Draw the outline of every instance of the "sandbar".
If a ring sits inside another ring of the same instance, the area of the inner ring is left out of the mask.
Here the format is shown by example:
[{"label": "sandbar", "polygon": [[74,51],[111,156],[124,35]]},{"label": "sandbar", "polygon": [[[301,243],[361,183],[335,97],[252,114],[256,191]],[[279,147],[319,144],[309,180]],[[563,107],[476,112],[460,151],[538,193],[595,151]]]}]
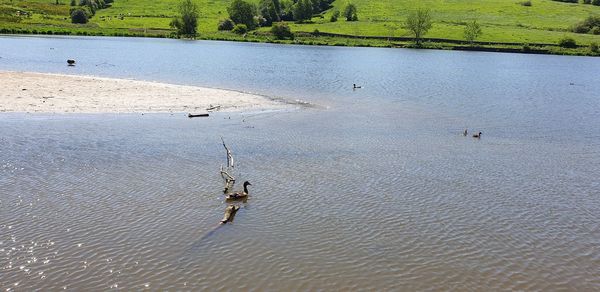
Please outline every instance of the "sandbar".
[{"label": "sandbar", "polygon": [[24,72],[0,71],[0,112],[79,113],[147,113],[178,112],[201,113],[212,107],[216,107],[221,111],[253,111],[285,109],[289,104],[263,96],[227,90],[144,81],[87,76]]}]

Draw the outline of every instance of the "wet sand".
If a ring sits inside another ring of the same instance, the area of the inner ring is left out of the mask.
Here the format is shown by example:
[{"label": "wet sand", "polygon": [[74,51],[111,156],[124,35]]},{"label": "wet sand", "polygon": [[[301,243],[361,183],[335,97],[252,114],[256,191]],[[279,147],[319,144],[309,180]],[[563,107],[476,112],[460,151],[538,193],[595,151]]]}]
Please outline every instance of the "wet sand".
[{"label": "wet sand", "polygon": [[169,84],[154,82],[84,76],[23,72],[14,72],[0,71],[0,112],[31,112],[54,113],[116,113],[159,112],[205,112],[208,107],[219,106],[220,111],[269,110],[286,108],[286,104],[262,96],[227,90]]}]

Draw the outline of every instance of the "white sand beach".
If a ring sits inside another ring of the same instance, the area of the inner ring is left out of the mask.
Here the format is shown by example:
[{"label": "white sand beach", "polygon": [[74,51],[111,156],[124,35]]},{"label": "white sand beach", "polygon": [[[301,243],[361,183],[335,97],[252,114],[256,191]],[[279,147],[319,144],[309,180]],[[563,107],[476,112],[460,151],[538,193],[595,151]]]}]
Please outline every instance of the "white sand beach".
[{"label": "white sand beach", "polygon": [[127,113],[182,112],[201,113],[211,106],[220,106],[219,111],[269,110],[274,109],[282,109],[288,106],[284,103],[275,101],[262,96],[226,90],[122,79],[40,73],[0,71],[0,112],[30,112],[53,113]]}]

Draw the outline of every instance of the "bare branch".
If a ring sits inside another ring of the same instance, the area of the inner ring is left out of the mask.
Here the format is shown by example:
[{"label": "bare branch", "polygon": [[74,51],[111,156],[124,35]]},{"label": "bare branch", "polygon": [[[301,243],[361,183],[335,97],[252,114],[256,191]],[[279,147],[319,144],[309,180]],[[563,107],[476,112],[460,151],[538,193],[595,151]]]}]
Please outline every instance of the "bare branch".
[{"label": "bare branch", "polygon": [[232,154],[230,150],[226,145],[224,141],[223,137],[221,137],[222,143],[226,151],[227,155],[227,168],[234,168],[234,162]]}]

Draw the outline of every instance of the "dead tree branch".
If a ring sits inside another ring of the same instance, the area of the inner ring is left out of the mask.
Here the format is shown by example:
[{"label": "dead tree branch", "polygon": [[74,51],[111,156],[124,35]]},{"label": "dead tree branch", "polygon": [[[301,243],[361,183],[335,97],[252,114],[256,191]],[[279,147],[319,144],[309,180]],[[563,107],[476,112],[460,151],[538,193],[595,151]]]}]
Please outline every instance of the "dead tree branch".
[{"label": "dead tree branch", "polygon": [[220,173],[224,181],[224,193],[228,193],[230,191],[229,190],[233,189],[235,182],[235,177],[230,173],[233,172],[234,166],[233,157],[232,153],[224,141],[223,137],[221,137],[223,147],[225,148],[227,156],[227,167],[225,168],[224,169],[221,165]]}]

